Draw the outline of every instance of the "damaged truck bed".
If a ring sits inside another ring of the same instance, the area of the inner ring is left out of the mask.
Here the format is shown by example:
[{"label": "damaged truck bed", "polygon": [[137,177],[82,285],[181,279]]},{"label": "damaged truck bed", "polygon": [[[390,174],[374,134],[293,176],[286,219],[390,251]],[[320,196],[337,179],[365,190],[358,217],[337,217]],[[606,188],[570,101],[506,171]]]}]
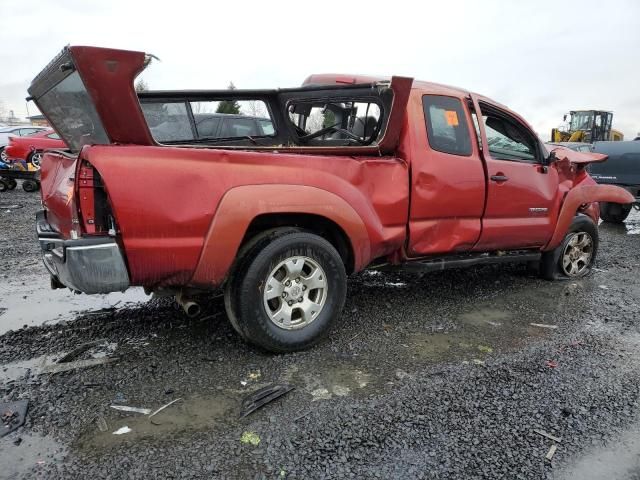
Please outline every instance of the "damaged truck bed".
[{"label": "damaged truck bed", "polygon": [[618,187],[595,184],[584,168],[590,163],[607,160],[605,155],[580,153],[544,145],[521,117],[486,97],[450,87],[401,77],[381,78],[341,75],[313,75],[299,88],[268,90],[158,91],[137,94],[133,87],[135,78],[153,59],[146,53],[89,47],[67,47],[33,81],[28,93],[70,148],[45,153],[42,163],[42,210],[37,219],[38,236],[53,285],[87,293],[106,293],[136,285],[161,294],[173,294],[189,314],[198,314],[196,296],[224,286],[227,315],[241,337],[266,349],[278,352],[307,348],[321,339],[339,317],[346,295],[346,275],[371,266],[428,270],[503,261],[536,262],[545,278],[584,276],[594,263],[598,245],[598,201],[630,203],[633,196]]}]

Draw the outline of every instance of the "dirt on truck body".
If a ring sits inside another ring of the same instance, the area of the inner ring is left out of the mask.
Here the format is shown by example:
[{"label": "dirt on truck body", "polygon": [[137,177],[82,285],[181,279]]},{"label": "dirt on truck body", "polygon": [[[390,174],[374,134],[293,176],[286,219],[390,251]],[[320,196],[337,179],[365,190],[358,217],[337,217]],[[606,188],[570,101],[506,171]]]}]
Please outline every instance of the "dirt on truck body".
[{"label": "dirt on truck body", "polygon": [[307,348],[323,337],[340,315],[346,294],[346,276],[369,266],[428,270],[495,262],[536,262],[544,278],[583,276],[591,268],[598,248],[598,201],[630,203],[634,197],[619,187],[596,185],[584,168],[590,163],[607,160],[605,155],[581,153],[544,145],[521,117],[486,97],[450,87],[400,77],[380,78],[337,75],[313,75],[300,87],[292,89],[134,92],[134,79],[153,58],[145,53],[89,47],[68,47],[32,82],[29,93],[70,149],[46,152],[42,162],[42,196],[45,209],[36,220],[44,261],[56,286],[87,293],[115,292],[136,284],[161,294],[174,294],[189,314],[198,312],[193,296],[224,286],[227,315],[237,332],[248,341],[275,352]]}]

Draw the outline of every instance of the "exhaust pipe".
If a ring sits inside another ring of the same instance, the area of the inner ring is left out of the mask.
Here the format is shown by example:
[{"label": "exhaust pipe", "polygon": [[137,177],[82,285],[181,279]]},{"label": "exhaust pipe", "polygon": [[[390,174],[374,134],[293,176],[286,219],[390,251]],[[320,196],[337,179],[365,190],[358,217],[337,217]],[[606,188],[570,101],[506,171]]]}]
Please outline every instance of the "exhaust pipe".
[{"label": "exhaust pipe", "polygon": [[188,317],[193,318],[197,316],[201,313],[201,309],[200,305],[196,302],[183,296],[182,291],[175,296],[175,298],[177,303],[181,306]]}]

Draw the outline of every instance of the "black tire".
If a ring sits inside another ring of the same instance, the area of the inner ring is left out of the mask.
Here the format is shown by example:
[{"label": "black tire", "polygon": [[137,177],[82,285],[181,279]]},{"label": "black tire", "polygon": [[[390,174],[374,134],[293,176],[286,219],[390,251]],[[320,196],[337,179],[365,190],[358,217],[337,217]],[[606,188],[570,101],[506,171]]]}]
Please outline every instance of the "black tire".
[{"label": "black tire", "polygon": [[0,179],[0,192],[4,192],[8,190],[8,185],[4,179]]},{"label": "black tire", "polygon": [[[272,352],[281,353],[301,350],[311,347],[325,337],[332,325],[340,315],[346,298],[346,274],[343,262],[338,252],[328,241],[312,233],[279,229],[261,236],[250,246],[239,260],[227,285],[225,304],[229,318],[242,337],[249,342]],[[267,281],[271,274],[283,261],[295,257],[303,257],[317,264],[325,275],[327,293],[322,307],[316,317],[297,329],[287,329],[278,325],[269,317],[263,296]]]},{"label": "black tire", "polygon": [[629,214],[632,208],[632,204],[622,204],[607,202],[600,202],[600,217],[603,221],[611,223],[623,223]]},{"label": "black tire", "polygon": [[[596,258],[599,243],[598,228],[591,218],[585,215],[579,215],[574,218],[562,243],[555,249],[551,251],[543,253],[540,263],[540,273],[542,277],[548,280],[580,278],[588,274],[591,270]],[[580,267],[576,269],[575,274],[568,273],[563,264],[566,255],[571,255],[569,243],[575,241],[574,237],[578,239],[585,237],[575,237],[585,234],[591,239],[590,256],[588,262],[580,262]]]},{"label": "black tire", "polygon": [[39,188],[39,186],[37,182],[32,180],[24,180],[22,184],[22,187],[25,192],[36,192]]},{"label": "black tire", "polygon": [[243,278],[241,272],[245,272],[252,257],[250,254],[254,249],[258,250],[263,248],[277,238],[290,233],[296,233],[300,231],[298,228],[290,227],[282,227],[280,228],[268,229],[254,236],[241,247],[236,257],[236,260],[231,269],[224,288],[224,302],[227,315],[230,322],[235,331],[247,342],[248,339],[238,323],[235,303],[233,300],[233,293],[238,287]]},{"label": "black tire", "polygon": [[17,186],[17,181],[14,179],[6,179],[5,181],[9,190],[14,190]]}]

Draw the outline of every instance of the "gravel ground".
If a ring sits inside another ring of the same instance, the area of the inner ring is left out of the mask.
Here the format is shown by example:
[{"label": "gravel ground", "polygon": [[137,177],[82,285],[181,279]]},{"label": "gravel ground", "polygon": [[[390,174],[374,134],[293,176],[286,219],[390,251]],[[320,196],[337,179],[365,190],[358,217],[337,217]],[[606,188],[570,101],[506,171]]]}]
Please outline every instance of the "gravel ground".
[{"label": "gravel ground", "polygon": [[[33,216],[39,205],[38,196],[16,191],[0,195],[0,326],[5,333],[0,338],[0,401],[30,399],[26,426],[0,440],[0,477],[11,478],[344,478],[541,479],[640,478],[640,452],[638,410],[640,359],[638,316],[640,290],[637,278],[640,215],[633,214],[626,226],[601,225],[601,248],[596,272],[577,282],[543,282],[521,266],[494,266],[421,275],[366,272],[351,278],[344,316],[326,343],[308,352],[273,356],[243,344],[228,325],[220,297],[211,295],[200,318],[188,319],[167,299],[148,300],[140,292],[100,297],[75,296],[66,291],[50,291],[33,232]],[[80,358],[102,357],[112,362],[58,373],[43,373],[42,365],[88,341],[101,341]],[[243,419],[239,419],[241,401],[247,394],[273,382],[290,382],[296,390]],[[116,404],[155,409],[175,399],[181,399],[153,418],[109,408]],[[559,438],[559,443],[534,432],[534,428]],[[111,433],[126,425],[132,432],[118,436]],[[553,444],[558,447],[551,461],[544,458]],[[557,328],[535,327],[531,323],[552,325]]]}]

